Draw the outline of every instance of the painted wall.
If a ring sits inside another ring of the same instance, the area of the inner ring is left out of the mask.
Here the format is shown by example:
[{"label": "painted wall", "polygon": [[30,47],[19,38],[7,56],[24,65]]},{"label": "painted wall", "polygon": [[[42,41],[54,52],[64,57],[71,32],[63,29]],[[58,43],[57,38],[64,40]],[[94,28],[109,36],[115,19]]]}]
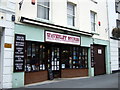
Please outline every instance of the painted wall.
[{"label": "painted wall", "polygon": [[31,25],[27,26],[29,25],[24,25],[16,24],[15,27],[15,33],[18,34],[22,34],[26,35],[26,40],[34,41],[43,42],[44,42],[44,29],[36,26],[29,26]]},{"label": "painted wall", "polygon": [[[12,88],[12,80],[13,64],[13,60],[14,44],[14,22],[11,21],[11,16],[16,14],[15,13],[14,11],[15,9],[15,2],[12,0],[1,0],[0,11],[0,17],[3,16],[3,19],[0,18],[0,27],[1,27],[3,31],[2,40],[1,39],[2,43],[2,51],[1,49],[2,53],[1,51],[2,54],[0,62],[0,68],[2,69],[0,69],[2,72],[0,74],[1,82],[0,80],[1,85],[0,88]],[[5,48],[4,45],[6,43],[11,44],[12,46],[12,48]],[[3,28],[4,26],[4,30]]]},{"label": "painted wall", "polygon": [[[115,29],[116,25],[116,19],[118,19],[118,14],[116,13],[115,4],[115,0],[108,0],[108,11],[109,25],[109,34],[111,38],[112,36],[112,31],[114,27]],[[118,70],[118,40],[110,39],[110,49],[111,59],[110,57],[111,61],[111,72],[115,70]]]},{"label": "painted wall", "polygon": [[[35,41],[40,42],[44,42],[44,29],[40,27],[28,25],[25,25],[15,24],[15,34],[21,34],[26,35],[26,40]],[[22,87],[24,86],[24,72],[19,72],[21,73],[17,72],[19,73],[13,73],[13,75],[12,82],[13,80],[12,84],[13,82],[12,86],[13,88]]]},{"label": "painted wall", "polygon": [[[62,0],[58,1],[54,0],[50,0],[51,4],[50,2],[50,20],[48,21],[49,20],[45,20],[38,18],[37,17],[37,0],[36,0],[36,4],[34,5],[31,4],[31,0],[24,0],[24,2],[23,2],[21,10],[19,10],[19,4],[17,4],[21,1],[20,0],[16,1],[16,13],[17,11],[16,15],[17,15],[16,21],[19,21],[20,17],[22,16],[33,19],[51,23],[64,26],[72,28],[78,29],[82,31],[91,32],[90,11],[93,11],[97,13],[97,28],[96,32],[93,32],[98,34],[93,36],[95,37],[93,38],[105,39],[103,40],[108,40],[108,32],[107,27],[108,29],[107,22],[107,14],[106,10],[107,12],[106,5],[106,0],[97,0],[97,4],[90,0]],[[67,1],[75,4],[76,6],[75,10],[76,12],[76,18],[75,23],[76,21],[75,27],[71,26],[68,26],[67,23]],[[98,21],[102,22],[101,23],[101,26],[98,26]],[[86,7],[87,5],[87,9]],[[27,10],[27,14],[26,12]]]},{"label": "painted wall", "polygon": [[118,40],[111,39],[110,41],[111,53],[111,71],[114,71],[119,69],[118,64],[119,64],[118,59]]},{"label": "painted wall", "polygon": [[106,40],[94,39],[94,44],[105,45],[105,57],[106,63],[105,61],[106,67],[106,73],[109,74],[111,73],[110,58],[110,45],[109,47],[110,43],[108,40]]}]

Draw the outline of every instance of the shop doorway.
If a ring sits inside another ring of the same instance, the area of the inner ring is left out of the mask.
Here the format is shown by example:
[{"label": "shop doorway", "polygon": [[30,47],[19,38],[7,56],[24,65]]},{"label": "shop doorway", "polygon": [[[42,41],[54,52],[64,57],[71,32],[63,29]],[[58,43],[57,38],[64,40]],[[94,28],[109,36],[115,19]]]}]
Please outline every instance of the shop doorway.
[{"label": "shop doorway", "polygon": [[95,71],[94,69],[94,74],[97,75],[105,74],[106,73],[105,62],[105,46],[97,45],[93,45],[94,49],[94,62],[95,66],[94,64]]},{"label": "shop doorway", "polygon": [[60,78],[61,77],[60,64],[60,47],[56,46],[52,46],[51,49],[51,54],[50,52],[51,56],[51,67],[53,75],[53,78]]}]

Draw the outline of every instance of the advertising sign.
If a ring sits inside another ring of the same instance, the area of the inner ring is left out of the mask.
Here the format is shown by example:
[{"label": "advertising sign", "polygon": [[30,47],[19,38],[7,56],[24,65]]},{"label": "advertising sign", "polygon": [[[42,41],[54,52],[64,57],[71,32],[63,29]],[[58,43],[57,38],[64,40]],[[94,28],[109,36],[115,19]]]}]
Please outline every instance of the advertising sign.
[{"label": "advertising sign", "polygon": [[25,55],[24,57],[25,53],[25,35],[15,34],[15,43],[14,56],[14,72],[20,72],[24,71],[24,61]]},{"label": "advertising sign", "polygon": [[45,41],[49,42],[53,42],[67,44],[80,45],[81,40],[80,42],[80,37],[79,36],[75,36],[64,34],[57,33],[55,32],[45,31]]}]

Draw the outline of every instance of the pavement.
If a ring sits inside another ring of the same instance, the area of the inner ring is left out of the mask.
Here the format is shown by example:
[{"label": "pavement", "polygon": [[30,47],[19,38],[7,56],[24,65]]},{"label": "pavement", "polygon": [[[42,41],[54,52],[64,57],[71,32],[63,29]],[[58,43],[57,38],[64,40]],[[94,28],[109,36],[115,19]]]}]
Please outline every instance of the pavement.
[{"label": "pavement", "polygon": [[39,83],[38,83],[27,85],[23,88],[118,88],[118,86],[120,86],[118,82],[120,79],[120,73],[113,73],[115,74],[110,74],[106,75],[108,74],[102,75],[91,77],[85,77],[79,78],[81,77],[73,78],[61,78],[55,79],[51,81],[47,81]]}]

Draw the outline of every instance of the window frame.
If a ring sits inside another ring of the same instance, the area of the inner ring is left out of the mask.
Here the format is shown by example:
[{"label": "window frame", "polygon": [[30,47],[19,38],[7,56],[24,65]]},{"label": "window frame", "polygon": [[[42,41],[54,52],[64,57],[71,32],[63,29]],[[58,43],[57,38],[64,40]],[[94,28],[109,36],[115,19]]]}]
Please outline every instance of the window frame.
[{"label": "window frame", "polygon": [[[90,11],[90,18],[91,22],[90,20],[91,26],[91,32],[97,32],[97,13],[93,11]],[[92,21],[92,19],[93,15],[92,17],[93,13],[94,15],[94,21]],[[95,29],[92,28],[93,26],[94,28]]]},{"label": "window frame", "polygon": [[[43,43],[31,41],[26,41],[26,51],[25,55],[26,53],[25,60],[25,72],[36,72],[43,71],[47,70],[46,66],[47,64],[46,57],[42,57],[40,57],[41,52],[39,51],[41,51],[40,48],[41,45],[45,47],[46,49],[46,45]],[[27,64],[28,58],[28,52],[27,54],[28,50],[28,46],[32,47],[30,49],[30,59],[28,63]],[[33,50],[33,43],[35,47],[34,51],[35,49],[35,54],[34,52],[35,56],[34,60],[35,60],[37,61],[32,61],[33,59],[33,52],[32,54]],[[46,51],[44,51],[44,53],[42,49],[42,56],[43,56],[43,52],[45,55],[44,56],[46,55]],[[37,46],[36,48],[36,46],[38,45],[38,53],[36,51]],[[33,64],[36,69],[34,71],[33,68]],[[28,70],[30,67],[30,71]],[[38,58],[37,55],[37,53],[38,54]]]},{"label": "window frame", "polygon": [[[75,24],[76,16],[76,4],[70,3],[72,2],[67,2],[67,25],[72,26],[75,26],[76,22]],[[70,17],[71,18],[72,16],[72,25],[70,25],[68,22],[68,18]],[[68,8],[68,5],[71,5],[73,7],[73,11],[71,8]],[[69,10],[73,12],[73,14],[69,13],[68,14],[68,10]]]},{"label": "window frame", "polygon": [[[51,9],[51,3],[50,3],[50,0],[48,0],[48,6],[41,3],[38,3],[38,0],[37,0],[37,16],[36,16],[38,19],[40,19],[40,20],[50,20],[50,12],[51,10],[50,9]],[[39,13],[39,11],[38,11],[38,6],[39,6],[45,9],[45,10],[48,10],[48,12],[47,13],[49,14],[47,16],[46,15],[44,15],[45,16],[45,18],[42,18],[41,16],[38,16]],[[48,17],[48,18],[47,18]]]},{"label": "window frame", "polygon": [[117,25],[117,28],[120,28],[120,20],[117,19],[116,21]]},{"label": "window frame", "polygon": [[120,8],[119,4],[120,6],[120,0],[119,2],[115,2],[115,7],[116,13],[119,13],[120,15],[120,11],[118,11],[119,9],[117,8]]},{"label": "window frame", "polygon": [[[61,60],[61,69],[88,69],[88,53],[88,48],[76,46],[69,46],[68,49],[69,56],[68,54],[69,58],[68,56],[69,59],[65,59],[69,61],[66,61],[62,59]],[[62,68],[62,64],[65,64],[65,68]],[[61,51],[63,47],[64,49],[64,46],[62,46]],[[68,66],[70,67],[66,67],[66,65]],[[86,53],[87,53],[87,55],[85,54]],[[86,51],[84,52],[82,51]],[[62,55],[62,52],[61,53]]]}]

